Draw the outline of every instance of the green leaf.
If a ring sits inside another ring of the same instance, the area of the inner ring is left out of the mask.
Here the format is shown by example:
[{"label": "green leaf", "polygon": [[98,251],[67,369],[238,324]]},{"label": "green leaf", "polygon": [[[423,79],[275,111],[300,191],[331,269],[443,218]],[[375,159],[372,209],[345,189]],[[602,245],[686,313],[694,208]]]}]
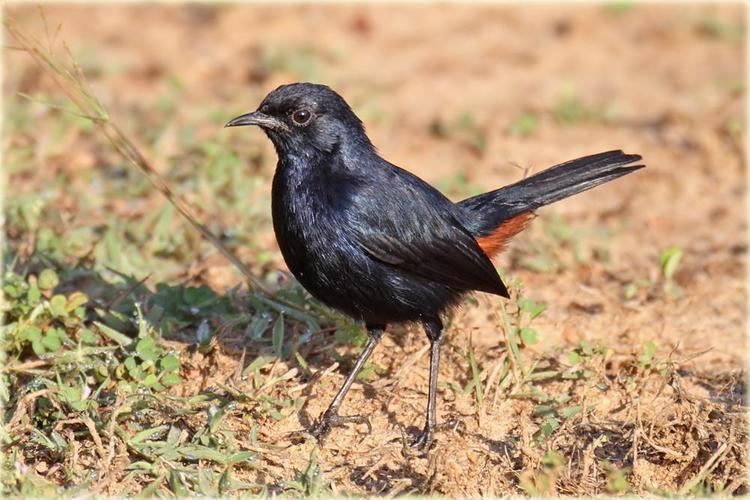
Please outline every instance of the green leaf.
[{"label": "green leaf", "polygon": [[18,298],[22,296],[25,291],[19,287],[12,284],[7,284],[3,286],[3,290],[6,295],[12,298]]},{"label": "green leaf", "polygon": [[73,311],[79,307],[85,305],[89,300],[86,294],[79,291],[75,291],[69,296],[67,300],[66,310],[69,312]]},{"label": "green leaf", "polygon": [[135,461],[126,466],[124,470],[144,470],[150,472],[154,470],[155,466],[149,462],[145,461]]},{"label": "green leaf", "polygon": [[50,310],[53,315],[57,317],[63,317],[67,316],[67,311],[66,306],[67,302],[66,298],[62,295],[54,295],[50,300]]},{"label": "green leaf", "polygon": [[158,304],[154,304],[150,309],[148,313],[145,318],[147,322],[153,325],[159,325],[160,321],[164,315],[165,311],[163,307]]},{"label": "green leaf", "polygon": [[549,450],[542,459],[542,464],[553,467],[557,467],[565,465],[566,461],[564,457],[559,453],[553,450]]},{"label": "green leaf", "polygon": [[259,356],[249,364],[243,371],[243,376],[246,376],[251,373],[262,368],[275,359],[269,356]]},{"label": "green leaf", "polygon": [[161,369],[166,372],[174,371],[179,370],[180,366],[179,358],[174,355],[170,354],[162,358],[159,362]]},{"label": "green leaf", "polygon": [[511,125],[509,132],[511,136],[522,137],[529,135],[537,128],[537,117],[533,113],[525,112]]},{"label": "green leaf", "polygon": [[166,438],[166,442],[171,446],[177,445],[179,443],[179,439],[181,435],[181,431],[179,427],[172,425],[168,433]]},{"label": "green leaf", "polygon": [[79,389],[74,387],[63,386],[58,393],[61,400],[65,402],[70,403],[76,402],[81,400],[81,393]]},{"label": "green leaf", "polygon": [[525,345],[532,345],[538,342],[538,335],[537,331],[529,327],[525,327],[520,330],[519,334],[522,341]]},{"label": "green leaf", "polygon": [[367,381],[371,380],[377,371],[377,367],[373,362],[369,362],[365,364],[357,375],[357,380]]},{"label": "green leaf", "polygon": [[546,304],[540,304],[529,298],[520,298],[517,302],[519,308],[529,314],[531,319],[533,319],[541,315],[546,308]]},{"label": "green leaf", "polygon": [[562,409],[559,413],[561,417],[567,419],[572,417],[576,415],[581,412],[582,408],[583,407],[579,405],[575,405]]},{"label": "green leaf", "polygon": [[361,326],[353,322],[349,322],[347,321],[337,325],[335,336],[337,342],[349,344],[358,347],[363,346],[367,340],[367,333]]},{"label": "green leaf", "polygon": [[158,349],[155,340],[151,337],[146,337],[141,339],[140,339],[136,345],[136,351],[141,359],[146,360],[154,360],[158,358]]},{"label": "green leaf", "polygon": [[26,328],[27,329],[22,330],[19,336],[22,340],[27,340],[31,342],[37,341],[41,341],[42,333],[39,327],[31,325]]},{"label": "green leaf", "polygon": [[208,409],[208,425],[209,433],[213,434],[217,431],[221,422],[226,415],[225,407],[217,406],[212,404]]},{"label": "green leaf", "polygon": [[38,277],[37,282],[39,288],[43,290],[50,290],[58,286],[59,282],[59,278],[57,274],[51,269],[44,269]]},{"label": "green leaf", "polygon": [[53,352],[59,350],[62,346],[60,338],[54,329],[50,329],[44,336],[41,341],[42,344],[48,351]]},{"label": "green leaf", "polygon": [[31,284],[27,292],[27,300],[30,305],[36,304],[40,301],[41,297],[41,293],[39,287],[35,284]]},{"label": "green leaf", "polygon": [[581,358],[578,352],[574,351],[571,351],[568,355],[568,362],[573,365],[577,364],[580,362]]},{"label": "green leaf", "polygon": [[180,384],[183,381],[180,375],[174,372],[170,372],[163,375],[160,380],[164,386],[172,386]]},{"label": "green leaf", "polygon": [[648,366],[652,363],[654,356],[656,352],[656,346],[654,342],[649,340],[643,345],[641,357],[640,355],[639,360],[642,366]]},{"label": "green leaf", "polygon": [[213,471],[202,469],[198,469],[198,489],[201,494],[207,497],[213,498],[218,496],[218,490],[215,489],[213,485],[215,481],[213,478]]},{"label": "green leaf", "polygon": [[306,373],[310,373],[310,371],[309,364],[299,352],[295,350],[294,354],[297,361],[300,366]]},{"label": "green leaf", "polygon": [[98,337],[92,330],[85,328],[80,331],[79,338],[81,343],[89,345],[96,345],[98,342]]},{"label": "green leaf", "polygon": [[544,437],[546,438],[550,437],[555,430],[559,428],[560,425],[557,419],[553,417],[547,417],[541,426],[541,430]]},{"label": "green leaf", "polygon": [[256,452],[242,451],[241,452],[237,452],[231,455],[226,459],[226,463],[229,465],[238,463],[248,461],[255,458]]},{"label": "green leaf", "polygon": [[579,342],[580,349],[584,355],[588,356],[592,356],[593,354],[593,349],[589,343],[585,340],[583,340]]},{"label": "green leaf", "polygon": [[284,316],[282,312],[279,317],[274,326],[272,332],[272,343],[274,352],[278,357],[282,357],[283,353],[284,329]]},{"label": "green leaf", "polygon": [[154,385],[159,381],[157,376],[154,374],[149,374],[142,380],[142,384],[147,387],[150,387]]},{"label": "green leaf", "polygon": [[130,445],[136,445],[148,440],[157,435],[166,432],[171,427],[168,425],[161,425],[159,426],[141,431],[134,435],[130,440]]},{"label": "green leaf", "polygon": [[132,343],[133,339],[102,323],[94,320],[94,324],[97,326],[101,333],[118,344],[124,346],[126,346]]},{"label": "green leaf", "polygon": [[227,462],[228,456],[215,449],[199,445],[194,446],[187,446],[177,449],[178,453],[189,460],[209,460],[220,464],[224,464]]},{"label": "green leaf", "polygon": [[533,416],[541,416],[554,415],[555,411],[554,406],[545,404],[540,404],[535,407],[533,411]]},{"label": "green leaf", "polygon": [[662,251],[660,258],[661,269],[663,275],[667,280],[671,280],[679,265],[684,253],[682,249],[676,246],[671,246]]},{"label": "green leaf", "polygon": [[45,352],[45,348],[42,343],[41,340],[35,340],[33,341],[32,342],[32,349],[37,356],[42,356]]},{"label": "green leaf", "polygon": [[529,381],[544,380],[555,378],[561,374],[556,370],[543,370],[541,371],[537,371],[530,374],[527,377]]},{"label": "green leaf", "polygon": [[196,339],[199,344],[203,345],[207,345],[211,339],[211,333],[208,321],[204,318],[199,325],[196,332]]},{"label": "green leaf", "polygon": [[137,381],[142,381],[146,375],[144,371],[142,370],[140,366],[136,366],[134,369],[130,370],[129,371],[130,376]]},{"label": "green leaf", "polygon": [[168,479],[168,483],[173,493],[178,497],[188,497],[189,493],[184,484],[182,477],[182,473],[175,469],[171,469],[169,473]]},{"label": "green leaf", "polygon": [[126,368],[130,371],[136,369],[138,365],[136,360],[134,357],[130,356],[129,357],[125,359],[123,363]]}]

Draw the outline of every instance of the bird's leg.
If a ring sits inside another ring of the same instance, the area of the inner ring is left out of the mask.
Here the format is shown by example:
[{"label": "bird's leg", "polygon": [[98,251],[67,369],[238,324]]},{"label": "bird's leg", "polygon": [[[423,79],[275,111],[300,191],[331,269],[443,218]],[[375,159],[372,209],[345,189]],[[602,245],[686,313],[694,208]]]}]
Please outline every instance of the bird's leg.
[{"label": "bird's leg", "polygon": [[436,398],[438,374],[439,370],[440,348],[442,341],[443,326],[440,320],[431,320],[423,323],[427,335],[430,341],[431,353],[430,361],[429,388],[426,419],[424,429],[417,436],[411,446],[417,449],[424,450],[428,449],[432,442],[433,433],[436,423]]},{"label": "bird's leg", "polygon": [[328,408],[314,427],[312,431],[313,435],[320,441],[324,439],[330,431],[332,426],[336,426],[352,422],[355,423],[364,423],[368,428],[368,432],[372,431],[369,421],[366,417],[361,415],[345,416],[341,416],[337,413],[346,395],[357,376],[379,342],[384,332],[384,327],[367,325],[368,333],[368,341],[364,349],[356,361],[354,366]]}]

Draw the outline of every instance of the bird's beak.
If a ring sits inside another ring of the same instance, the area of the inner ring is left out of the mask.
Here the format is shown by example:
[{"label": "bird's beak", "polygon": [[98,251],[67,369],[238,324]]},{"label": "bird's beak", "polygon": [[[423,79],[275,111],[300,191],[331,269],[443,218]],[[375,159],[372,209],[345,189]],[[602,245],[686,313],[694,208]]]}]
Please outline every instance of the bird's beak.
[{"label": "bird's beak", "polygon": [[230,127],[254,125],[273,130],[289,131],[289,127],[283,122],[272,116],[256,111],[241,115],[233,119],[226,123],[225,127]]}]

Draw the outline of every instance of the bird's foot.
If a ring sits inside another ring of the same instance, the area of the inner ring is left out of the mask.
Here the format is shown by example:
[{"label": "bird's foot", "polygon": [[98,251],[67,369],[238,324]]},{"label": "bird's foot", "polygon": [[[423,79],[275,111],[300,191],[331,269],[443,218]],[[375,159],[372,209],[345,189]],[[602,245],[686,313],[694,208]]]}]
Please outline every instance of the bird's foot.
[{"label": "bird's foot", "polygon": [[410,448],[420,451],[428,451],[433,441],[433,433],[432,429],[426,426],[423,430],[416,435],[410,444]]},{"label": "bird's foot", "polygon": [[333,427],[342,426],[350,423],[359,424],[363,424],[368,428],[368,433],[372,433],[372,428],[368,418],[362,415],[341,416],[334,412],[326,411],[320,419],[313,427],[312,432],[313,435],[321,444],[330,432]]}]

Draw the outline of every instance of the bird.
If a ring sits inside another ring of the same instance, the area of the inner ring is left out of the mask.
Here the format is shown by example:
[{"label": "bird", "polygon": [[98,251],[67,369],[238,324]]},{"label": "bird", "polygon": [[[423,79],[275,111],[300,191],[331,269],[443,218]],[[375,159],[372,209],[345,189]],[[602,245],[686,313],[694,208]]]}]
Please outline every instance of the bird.
[{"label": "bird", "polygon": [[417,175],[383,159],[368,137],[363,124],[343,97],[326,85],[303,82],[282,85],[269,93],[255,111],[240,115],[226,123],[225,127],[259,126],[274,145],[278,160],[272,182],[271,202],[273,226],[281,254],[294,277],[314,298],[366,325],[367,342],[330,406],[312,426],[311,432],[321,443],[335,426],[370,422],[362,415],[342,416],[339,412],[345,396],[390,324],[421,323],[430,344],[429,383],[424,425],[409,444],[421,451],[431,447],[436,425],[436,397],[441,345],[445,334],[442,318],[468,294],[476,291],[511,298],[492,260],[532,219],[536,209],[642,169],[641,156],[614,150],[577,158],[549,168],[506,186],[455,203]]}]

